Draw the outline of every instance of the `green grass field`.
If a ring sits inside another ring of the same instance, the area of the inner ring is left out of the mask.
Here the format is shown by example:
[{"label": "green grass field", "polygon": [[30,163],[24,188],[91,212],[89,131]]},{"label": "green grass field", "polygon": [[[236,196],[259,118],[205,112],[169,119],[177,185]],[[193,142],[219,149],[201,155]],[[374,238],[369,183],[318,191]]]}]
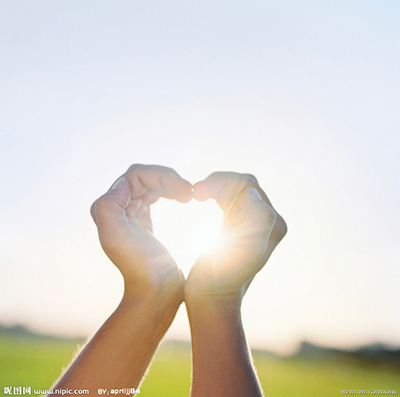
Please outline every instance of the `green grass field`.
[{"label": "green grass field", "polygon": [[[255,352],[254,358],[260,380],[267,396],[271,397],[340,396],[342,390],[374,389],[397,390],[400,395],[400,372],[388,366],[370,366],[349,362],[339,362],[333,359],[311,360],[292,358],[280,358],[259,352]],[[34,389],[48,389],[60,374],[62,367],[68,366],[78,347],[77,342],[40,338],[33,338],[6,336],[0,336],[0,394],[3,395],[4,386],[30,386]],[[188,397],[190,388],[190,352],[187,345],[180,343],[169,342],[160,348],[146,378],[141,388],[140,396],[157,397]]]}]

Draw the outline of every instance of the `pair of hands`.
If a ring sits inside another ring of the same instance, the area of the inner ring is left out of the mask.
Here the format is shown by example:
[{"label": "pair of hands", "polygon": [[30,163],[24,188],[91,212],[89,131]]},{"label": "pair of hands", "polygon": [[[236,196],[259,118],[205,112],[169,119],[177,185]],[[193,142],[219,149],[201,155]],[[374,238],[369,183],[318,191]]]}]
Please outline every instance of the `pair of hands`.
[{"label": "pair of hands", "polygon": [[[286,225],[281,216],[276,212],[255,178],[251,175],[226,172],[213,173],[204,180],[193,185],[179,176],[173,169],[151,165],[133,165],[118,179],[107,193],[94,202],[91,209],[92,216],[97,226],[102,247],[107,255],[122,273],[125,284],[125,295],[134,299],[138,299],[152,296],[167,304],[172,300],[179,304],[184,300],[188,303],[205,301],[239,303],[255,275],[264,265],[274,249],[286,233]],[[185,204],[193,198],[200,201],[204,201],[210,198],[214,199],[224,212],[224,222],[219,238],[215,245],[201,255],[193,266],[186,280],[168,251],[152,234],[152,223],[150,215],[150,205],[156,202],[161,197],[176,200]]]}]

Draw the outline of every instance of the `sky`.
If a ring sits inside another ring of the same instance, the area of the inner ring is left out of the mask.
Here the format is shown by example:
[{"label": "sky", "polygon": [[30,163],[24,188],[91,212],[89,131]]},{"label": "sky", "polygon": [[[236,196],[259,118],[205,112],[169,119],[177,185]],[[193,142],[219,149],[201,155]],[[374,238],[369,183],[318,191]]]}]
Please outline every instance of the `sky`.
[{"label": "sky", "polygon": [[[5,1],[0,3],[0,176],[3,188],[0,197],[0,324],[20,323],[42,332],[66,335],[92,335],[117,306],[122,294],[122,278],[101,250],[88,209],[132,163],[157,164],[171,167],[193,184],[215,171],[231,171],[254,174],[288,225],[289,232],[251,286],[243,303],[243,321],[250,345],[288,353],[303,340],[328,346],[348,348],[376,342],[400,346],[400,257],[399,232],[400,228],[399,135],[400,5],[394,1],[203,1],[199,2],[177,1]],[[181,267],[188,269],[194,258],[187,248],[205,225],[221,221],[221,213],[213,201],[186,205],[160,200],[153,208],[154,233],[170,250]],[[181,308],[166,338],[190,338],[184,307]]]}]

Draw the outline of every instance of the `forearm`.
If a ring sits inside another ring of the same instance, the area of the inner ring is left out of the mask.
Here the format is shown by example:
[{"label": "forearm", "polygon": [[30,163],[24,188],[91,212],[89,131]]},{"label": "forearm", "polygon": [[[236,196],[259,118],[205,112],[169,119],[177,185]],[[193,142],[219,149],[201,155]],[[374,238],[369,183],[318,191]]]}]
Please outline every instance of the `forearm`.
[{"label": "forearm", "polygon": [[161,339],[172,322],[181,301],[178,297],[170,302],[162,301],[155,296],[138,299],[125,295],[119,306],[86,346],[59,381],[54,388],[82,388],[89,389],[91,394],[97,393],[97,389],[126,388],[138,388],[142,378]]},{"label": "forearm", "polygon": [[196,397],[201,396],[218,397],[222,396],[239,397],[259,397],[263,396],[260,385],[254,370],[249,350],[246,341],[241,319],[240,306],[228,304],[224,303],[187,304],[189,318],[191,329],[193,357],[193,376],[191,396]]}]

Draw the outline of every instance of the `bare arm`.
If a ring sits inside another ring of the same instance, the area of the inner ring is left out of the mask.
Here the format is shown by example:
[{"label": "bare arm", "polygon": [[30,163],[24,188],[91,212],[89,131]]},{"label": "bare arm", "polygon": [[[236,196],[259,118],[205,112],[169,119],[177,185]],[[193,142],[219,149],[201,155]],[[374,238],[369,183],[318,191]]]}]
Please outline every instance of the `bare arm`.
[{"label": "bare arm", "polygon": [[125,288],[123,299],[118,307],[83,350],[54,388],[84,388],[95,394],[99,388],[105,389],[118,388],[137,388],[161,339],[170,325],[183,299],[184,278],[167,250],[152,234],[152,227],[149,206],[162,196],[184,202],[189,201],[191,197],[191,184],[183,179],[171,169],[155,166],[134,165],[116,182],[110,190],[93,204],[91,212],[98,229],[100,242],[105,252],[123,275]]},{"label": "bare arm", "polygon": [[263,395],[262,390],[253,367],[242,324],[240,310],[243,297],[255,275],[265,264],[273,250],[286,233],[286,225],[281,217],[276,212],[253,176],[231,173],[216,173],[194,186],[194,195],[196,199],[203,200],[213,197],[225,212],[223,231],[216,245],[202,255],[193,266],[185,285],[185,299],[190,323],[192,338],[193,364],[192,397],[204,396],[259,397]]}]

